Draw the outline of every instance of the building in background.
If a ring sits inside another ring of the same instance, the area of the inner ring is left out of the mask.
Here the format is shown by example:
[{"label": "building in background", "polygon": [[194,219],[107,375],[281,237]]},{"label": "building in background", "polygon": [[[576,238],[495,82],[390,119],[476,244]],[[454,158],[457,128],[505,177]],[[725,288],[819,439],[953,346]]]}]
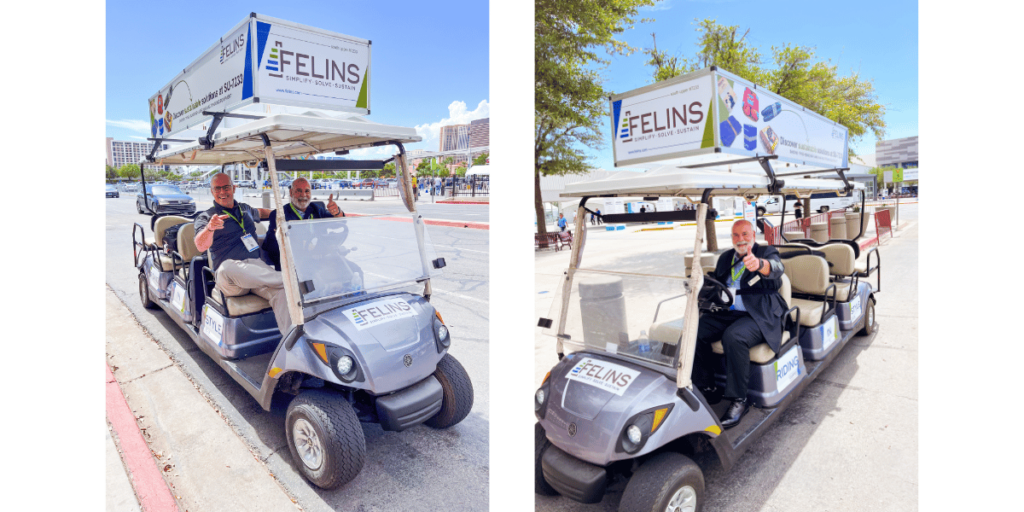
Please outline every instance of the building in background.
[{"label": "building in background", "polygon": [[[116,169],[128,164],[138,164],[152,150],[152,142],[117,141],[110,137],[106,137],[106,164]],[[158,170],[162,167],[156,164],[147,164],[144,169],[151,170]],[[160,149],[167,149],[168,145],[164,143]],[[169,170],[169,166],[162,166],[163,170]]]},{"label": "building in background", "polygon": [[469,125],[449,125],[441,127],[440,138],[440,144],[439,151],[464,150],[468,148],[470,140],[469,133]]},{"label": "building in background", "polygon": [[[473,148],[489,147],[489,118],[473,120],[470,124],[456,125],[441,126],[439,152],[466,150]],[[455,164],[467,163],[467,154],[452,154],[451,157]],[[472,151],[472,157],[479,155],[482,151]]]},{"label": "building in background", "polygon": [[471,121],[470,125],[470,147],[478,147],[489,146],[489,118],[482,119]]},{"label": "building in background", "polygon": [[876,142],[876,148],[875,159],[877,167],[894,167],[907,168],[918,167],[919,141],[919,136],[917,136]]}]

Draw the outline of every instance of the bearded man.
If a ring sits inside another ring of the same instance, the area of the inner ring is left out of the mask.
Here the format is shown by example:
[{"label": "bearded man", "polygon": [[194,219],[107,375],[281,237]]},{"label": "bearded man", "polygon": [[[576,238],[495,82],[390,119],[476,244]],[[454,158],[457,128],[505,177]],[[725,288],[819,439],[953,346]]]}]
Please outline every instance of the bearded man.
[{"label": "bearded man", "polygon": [[[733,290],[734,302],[730,309],[704,314],[699,321],[694,369],[694,380],[710,403],[716,402],[723,396],[733,402],[721,418],[723,428],[730,428],[736,425],[749,408],[747,393],[750,364],[749,349],[761,343],[767,343],[777,354],[781,345],[783,318],[788,307],[780,293],[784,268],[777,250],[774,246],[756,244],[754,226],[747,220],[735,221],[732,230],[733,248],[723,253],[718,259],[715,271],[709,275]],[[723,344],[726,367],[726,385],[724,392],[715,386],[713,380],[713,369],[718,367],[716,355],[712,352],[711,344],[720,340]]]},{"label": "bearded man", "polygon": [[[311,188],[309,182],[301,177],[294,180],[289,189],[290,203],[283,208],[286,220],[291,221],[346,216],[333,199],[333,193],[330,196],[326,207],[323,202],[311,200]],[[262,247],[267,258],[276,270],[280,271],[280,250],[276,235],[277,221],[277,211],[273,210],[270,214],[270,222],[267,234]]]}]

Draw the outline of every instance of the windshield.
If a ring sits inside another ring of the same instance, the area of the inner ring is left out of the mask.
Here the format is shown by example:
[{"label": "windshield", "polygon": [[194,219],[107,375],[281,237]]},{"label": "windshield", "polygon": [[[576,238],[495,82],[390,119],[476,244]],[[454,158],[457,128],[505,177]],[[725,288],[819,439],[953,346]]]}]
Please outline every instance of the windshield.
[{"label": "windshield", "polygon": [[559,285],[548,316],[553,322],[550,328],[545,329],[543,333],[562,338],[565,352],[587,350],[619,355],[672,368],[676,366],[678,348],[682,333],[688,284],[684,278],[597,271],[580,270],[575,273],[569,293],[568,310],[562,315],[562,291]]},{"label": "windshield", "polygon": [[287,223],[295,270],[305,303],[400,287],[439,275],[440,271],[433,268],[432,261],[436,258],[421,217],[412,214],[389,216],[373,216],[321,219]]},{"label": "windshield", "polygon": [[106,186],[106,190],[111,191],[117,190],[116,189],[114,185],[107,184]]},{"label": "windshield", "polygon": [[158,195],[182,194],[181,190],[175,186],[167,185],[156,185],[154,186],[146,186],[150,193]]}]

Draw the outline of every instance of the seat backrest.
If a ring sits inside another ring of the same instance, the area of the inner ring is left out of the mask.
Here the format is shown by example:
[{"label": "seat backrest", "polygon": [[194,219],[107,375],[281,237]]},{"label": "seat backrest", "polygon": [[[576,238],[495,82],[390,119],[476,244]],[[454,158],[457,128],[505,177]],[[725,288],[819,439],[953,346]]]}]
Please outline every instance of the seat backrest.
[{"label": "seat backrest", "polygon": [[178,251],[182,256],[183,260],[187,262],[191,261],[194,257],[200,255],[201,253],[196,246],[194,241],[195,235],[195,225],[190,223],[181,227],[178,232],[177,245]]},{"label": "seat backrest", "polygon": [[815,249],[824,253],[826,261],[831,264],[830,271],[831,275],[844,276],[850,276],[854,273],[855,259],[855,254],[853,248],[845,244],[828,244]]},{"label": "seat backrest", "polygon": [[[793,306],[792,301],[792,286],[789,277],[784,273],[781,278],[782,280],[782,284],[779,290],[780,295],[782,296],[786,304],[787,310]],[[796,312],[790,314],[792,319],[796,321]]]},{"label": "seat backrest", "polygon": [[179,216],[165,216],[157,219],[154,226],[155,243],[159,246],[162,246],[165,232],[169,227],[179,224],[190,222],[187,218]]},{"label": "seat backrest", "polygon": [[268,228],[265,224],[261,222],[257,222],[256,225],[256,231],[257,235],[262,236],[267,234]]},{"label": "seat backrest", "polygon": [[789,278],[791,286],[793,292],[821,295],[825,294],[829,281],[829,273],[828,264],[822,256],[809,255],[797,255],[784,260],[785,273]]},{"label": "seat backrest", "polygon": [[784,245],[780,245],[774,246],[780,254],[784,254],[792,252],[806,252],[812,248],[804,244],[790,242]]}]

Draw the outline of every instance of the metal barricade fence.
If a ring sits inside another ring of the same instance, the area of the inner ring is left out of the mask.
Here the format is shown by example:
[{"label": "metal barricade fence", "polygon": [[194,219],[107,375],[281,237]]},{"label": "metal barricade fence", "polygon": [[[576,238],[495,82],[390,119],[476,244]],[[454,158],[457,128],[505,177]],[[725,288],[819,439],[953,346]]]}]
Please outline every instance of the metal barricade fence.
[{"label": "metal barricade fence", "polygon": [[767,227],[765,230],[765,238],[766,242],[772,245],[780,245],[786,242],[782,239],[783,233],[802,232],[802,238],[811,238],[810,232],[811,224],[824,222],[827,226],[829,240],[832,238],[831,227],[831,221],[832,217],[841,215],[845,216],[847,209],[843,208],[813,215],[805,218],[791,220],[782,225],[774,227]]},{"label": "metal barricade fence", "polygon": [[883,233],[887,232],[890,236],[891,239],[893,236],[891,220],[889,210],[881,209],[876,211],[874,215],[875,219],[875,226],[879,244],[880,244]]}]

